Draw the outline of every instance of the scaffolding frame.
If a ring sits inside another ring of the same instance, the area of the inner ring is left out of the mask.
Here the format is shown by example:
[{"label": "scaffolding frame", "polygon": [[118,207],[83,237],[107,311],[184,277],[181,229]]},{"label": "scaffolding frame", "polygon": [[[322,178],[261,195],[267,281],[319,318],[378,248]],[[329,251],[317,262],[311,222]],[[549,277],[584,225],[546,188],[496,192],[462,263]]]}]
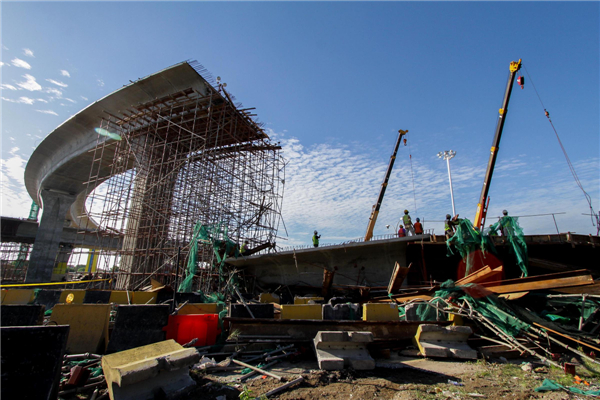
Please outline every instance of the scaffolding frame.
[{"label": "scaffolding frame", "polygon": [[[152,279],[174,288],[182,278],[194,227],[197,223],[220,228],[214,236],[200,241],[198,245],[198,267],[193,287],[210,293],[223,290],[223,281],[229,280],[218,268],[216,259],[239,254],[238,248],[247,240],[249,249],[265,247],[262,252],[273,251],[280,222],[285,174],[285,161],[280,153],[281,147],[270,139],[248,109],[242,109],[220,83],[216,88],[204,80],[208,90],[205,94],[191,88],[133,107],[116,115],[106,113],[99,124],[97,144],[91,151],[94,155],[86,188],[87,197],[83,215],[78,216],[81,236],[95,235],[99,243],[99,251],[104,257],[99,269],[113,278],[110,288],[136,290],[149,286]],[[225,241],[234,242],[239,247],[230,254],[223,254],[217,245]],[[120,249],[103,248],[103,238],[107,241],[116,237],[123,241]],[[105,154],[113,154],[108,177],[99,172],[107,167]]]}]

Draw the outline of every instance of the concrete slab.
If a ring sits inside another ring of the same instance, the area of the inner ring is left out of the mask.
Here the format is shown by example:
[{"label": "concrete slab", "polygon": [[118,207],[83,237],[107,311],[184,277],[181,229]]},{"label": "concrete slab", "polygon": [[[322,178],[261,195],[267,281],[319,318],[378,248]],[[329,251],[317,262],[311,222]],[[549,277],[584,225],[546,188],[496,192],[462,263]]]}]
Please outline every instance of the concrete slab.
[{"label": "concrete slab", "polygon": [[[59,303],[82,304],[86,293],[86,291],[82,289],[71,289],[67,290],[63,290],[59,299]],[[70,302],[69,299],[73,299]]]},{"label": "concrete slab", "polygon": [[472,329],[467,326],[448,326],[444,327],[431,324],[420,325],[415,336],[415,343],[417,344],[422,355],[426,357],[452,358],[467,359],[477,359],[477,352],[468,346],[467,339],[472,333]]},{"label": "concrete slab", "polygon": [[179,310],[178,315],[201,314],[217,314],[223,311],[225,305],[216,303],[196,303],[192,304],[188,303]]},{"label": "concrete slab", "polygon": [[195,385],[189,374],[189,367],[200,359],[199,353],[194,349],[186,349],[172,340],[168,340],[104,356],[102,360],[102,366],[108,386],[111,400],[147,400],[155,399],[159,392],[162,397],[170,398],[179,396]]},{"label": "concrete slab", "polygon": [[366,321],[399,321],[399,314],[397,305],[394,303],[364,303],[363,308],[362,319]]},{"label": "concrete slab", "polygon": [[69,325],[71,328],[66,349],[67,353],[95,353],[99,351],[104,352],[108,342],[108,330],[111,306],[107,304],[57,304],[53,310],[50,320],[60,325]]},{"label": "concrete slab", "polygon": [[292,305],[281,305],[281,319],[312,320],[319,320],[323,319],[322,314],[322,304],[296,304]]},{"label": "concrete slab", "polygon": [[114,326],[106,352],[108,354],[163,341],[165,337],[164,327],[167,326],[170,309],[170,305],[118,305]]},{"label": "concrete slab", "polygon": [[61,368],[69,331],[69,326],[60,326],[10,327],[1,327],[0,332],[2,355],[2,370],[0,388],[0,398],[5,399],[30,399],[53,400],[57,399]]},{"label": "concrete slab", "polygon": [[27,304],[33,301],[34,295],[34,289],[10,289],[5,292],[5,294],[2,299],[2,304]]},{"label": "concrete slab", "polygon": [[43,305],[2,305],[0,308],[0,326],[31,326],[42,325],[43,321],[43,315],[45,308]]},{"label": "concrete slab", "polygon": [[358,370],[369,370],[375,368],[375,361],[369,354],[365,344],[373,342],[373,334],[369,332],[319,331],[313,341],[319,367],[321,370],[340,370],[349,367]]}]

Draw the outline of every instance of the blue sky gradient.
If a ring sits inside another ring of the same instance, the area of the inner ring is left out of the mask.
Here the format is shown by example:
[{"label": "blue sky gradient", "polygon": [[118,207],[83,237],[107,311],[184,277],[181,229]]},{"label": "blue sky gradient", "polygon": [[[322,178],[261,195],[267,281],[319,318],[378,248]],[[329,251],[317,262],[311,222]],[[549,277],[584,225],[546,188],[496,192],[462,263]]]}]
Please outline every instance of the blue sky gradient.
[{"label": "blue sky gradient", "polygon": [[[30,202],[23,186],[23,167],[36,145],[63,121],[91,103],[132,81],[187,59],[195,59],[228,84],[228,90],[247,107],[254,107],[271,135],[281,141],[288,164],[283,215],[290,237],[280,245],[308,244],[313,229],[321,230],[323,242],[338,242],[363,236],[399,129],[408,129],[409,147],[401,147],[374,234],[392,233],[384,225],[395,226],[405,207],[425,221],[440,221],[451,208],[446,164],[435,156],[439,151],[453,149],[458,155],[451,161],[457,213],[473,219],[511,61],[523,58],[525,89],[514,88],[490,193],[489,222],[505,208],[515,215],[567,212],[556,217],[561,232],[595,233],[584,196],[575,183],[543,109],[547,108],[596,211],[600,210],[599,69],[600,6],[598,2],[185,2],[174,3],[118,2],[75,2],[53,3],[3,2],[1,6],[2,160],[2,215],[26,217]],[[526,234],[556,232],[551,216],[521,219]],[[425,224],[441,235],[442,223]],[[408,154],[412,154],[412,169],[416,189],[414,193]]]}]

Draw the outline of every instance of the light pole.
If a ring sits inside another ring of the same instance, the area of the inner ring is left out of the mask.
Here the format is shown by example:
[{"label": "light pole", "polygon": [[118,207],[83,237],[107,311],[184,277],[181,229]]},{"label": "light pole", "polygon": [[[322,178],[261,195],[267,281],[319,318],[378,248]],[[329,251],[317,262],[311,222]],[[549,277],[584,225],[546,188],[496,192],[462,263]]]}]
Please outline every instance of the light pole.
[{"label": "light pole", "polygon": [[449,164],[450,159],[454,157],[456,154],[456,152],[452,150],[448,150],[446,151],[440,152],[436,155],[441,159],[443,159],[447,161],[448,174],[449,178],[450,190],[452,205],[453,216],[457,215],[456,214],[453,193],[452,180],[451,175],[450,162]]}]

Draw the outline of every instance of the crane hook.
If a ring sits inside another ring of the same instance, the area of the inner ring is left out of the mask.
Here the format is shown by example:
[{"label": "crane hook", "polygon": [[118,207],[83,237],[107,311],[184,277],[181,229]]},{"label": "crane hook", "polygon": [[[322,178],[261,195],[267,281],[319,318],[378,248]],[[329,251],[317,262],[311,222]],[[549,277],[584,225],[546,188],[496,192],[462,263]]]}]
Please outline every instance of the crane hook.
[{"label": "crane hook", "polygon": [[517,82],[521,87],[521,89],[524,89],[525,79],[524,81],[524,76],[520,76],[517,78]]}]

